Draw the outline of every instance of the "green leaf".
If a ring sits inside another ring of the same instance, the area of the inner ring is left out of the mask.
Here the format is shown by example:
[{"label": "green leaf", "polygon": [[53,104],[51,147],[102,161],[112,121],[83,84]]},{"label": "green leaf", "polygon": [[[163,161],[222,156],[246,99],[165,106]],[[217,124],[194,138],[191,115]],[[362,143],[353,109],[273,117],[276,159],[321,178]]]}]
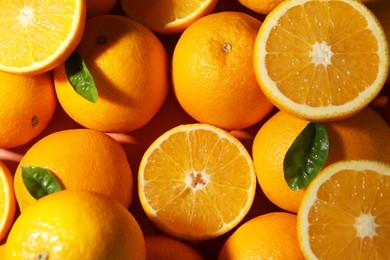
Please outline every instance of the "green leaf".
[{"label": "green leaf", "polygon": [[306,126],[293,142],[286,154],[284,160],[284,177],[287,183],[292,190],[298,190],[307,186],[317,175],[323,167],[327,159],[329,150],[329,141],[326,127],[323,123],[315,122],[317,123],[311,122]]},{"label": "green leaf", "polygon": [[61,186],[55,176],[47,170],[43,168],[36,166],[21,166],[22,172],[22,178],[25,185],[30,194],[36,199],[38,199],[46,195],[62,190]]},{"label": "green leaf", "polygon": [[78,52],[74,51],[70,57],[65,61],[65,70],[68,80],[78,94],[79,94],[86,99],[96,104],[98,96],[98,92],[94,82],[93,78],[88,69],[84,61]]}]

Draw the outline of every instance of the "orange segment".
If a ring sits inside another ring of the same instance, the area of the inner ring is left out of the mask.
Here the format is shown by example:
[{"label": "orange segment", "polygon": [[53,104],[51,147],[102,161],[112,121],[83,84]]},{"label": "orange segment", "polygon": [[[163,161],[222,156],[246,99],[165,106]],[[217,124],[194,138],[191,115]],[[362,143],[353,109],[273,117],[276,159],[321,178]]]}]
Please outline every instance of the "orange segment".
[{"label": "orange segment", "polygon": [[4,163],[0,162],[0,241],[2,241],[7,235],[13,223],[14,218],[16,210],[16,201],[13,188],[13,178],[8,168]]},{"label": "orange segment", "polygon": [[390,231],[389,227],[390,221],[389,203],[390,199],[390,166],[373,161],[354,161],[340,161],[325,168],[321,173],[309,186],[304,196],[298,215],[298,234],[302,250],[308,258],[333,259],[390,259]]},{"label": "orange segment", "polygon": [[255,72],[260,85],[264,93],[277,107],[298,117],[310,120],[330,120],[349,116],[355,113],[370,102],[378,94],[385,82],[389,67],[389,57],[388,44],[383,30],[375,16],[360,2],[352,0],[327,0],[323,1],[307,0],[301,0],[295,1],[287,0],[274,9],[266,18],[257,36],[255,48]]},{"label": "orange segment", "polygon": [[241,221],[248,211],[254,199],[256,180],[252,159],[243,145],[234,137],[223,130],[207,124],[191,124],[176,127],[163,134],[148,149],[144,155],[139,168],[138,184],[140,201],[149,218],[160,228],[167,233],[183,239],[200,240],[216,237],[230,230]]},{"label": "orange segment", "polygon": [[181,0],[172,0],[167,3],[167,1],[161,0],[147,0],[143,1],[123,0],[119,0],[121,6],[126,15],[142,23],[153,31],[164,34],[179,33],[184,31],[188,26],[201,17],[211,13],[214,9],[217,3],[217,0],[201,0],[197,1]]},{"label": "orange segment", "polygon": [[0,9],[1,16],[0,21],[0,70],[13,73],[24,74],[38,74],[52,69],[65,61],[75,48],[80,40],[83,32],[86,12],[86,5],[84,0],[70,0],[62,1],[48,0],[43,2],[39,0],[16,0],[14,1],[6,1],[1,4]]}]

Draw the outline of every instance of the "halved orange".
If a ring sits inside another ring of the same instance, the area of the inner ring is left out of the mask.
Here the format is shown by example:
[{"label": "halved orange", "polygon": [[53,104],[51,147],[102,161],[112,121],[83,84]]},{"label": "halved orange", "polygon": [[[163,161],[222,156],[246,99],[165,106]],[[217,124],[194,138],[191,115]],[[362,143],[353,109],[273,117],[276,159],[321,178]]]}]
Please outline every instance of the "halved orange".
[{"label": "halved orange", "polygon": [[383,29],[377,19],[367,7],[358,0],[285,0],[268,14],[257,36],[254,54],[255,72],[261,88],[270,101],[281,110],[301,118],[313,121],[321,121],[338,119],[350,116],[360,110],[374,99],[384,85],[389,69],[389,47]]},{"label": "halved orange", "polygon": [[327,167],[309,184],[298,212],[298,236],[301,248],[307,259],[390,259],[390,166],[374,161],[354,160],[352,161],[339,161]]},{"label": "halved orange", "polygon": [[144,154],[139,167],[138,184],[139,199],[144,210],[153,223],[163,231],[178,238],[189,240],[202,240],[214,238],[227,232],[233,228],[242,220],[249,210],[254,199],[256,184],[256,177],[252,160],[247,150],[240,141],[224,130],[208,124],[188,124],[175,127],[169,130],[156,139]]},{"label": "halved orange", "polygon": [[172,0],[168,1],[162,0],[146,0],[142,1],[126,0],[119,0],[121,7],[125,14],[131,18],[140,22],[155,32],[163,34],[173,34],[182,32],[191,24],[200,18],[212,12],[217,4],[217,0],[200,0],[196,1],[188,0]]},{"label": "halved orange", "polygon": [[12,1],[3,1],[0,6],[0,70],[7,72],[28,75],[33,75],[48,71],[61,64],[66,60],[76,47],[80,40],[83,32],[86,14],[86,0],[70,0],[64,1],[48,0],[44,1],[36,0],[14,0]]},{"label": "halved orange", "polygon": [[14,193],[13,184],[13,178],[8,168],[4,163],[0,161],[0,241],[2,241],[7,235],[13,223],[16,210],[16,201]]}]

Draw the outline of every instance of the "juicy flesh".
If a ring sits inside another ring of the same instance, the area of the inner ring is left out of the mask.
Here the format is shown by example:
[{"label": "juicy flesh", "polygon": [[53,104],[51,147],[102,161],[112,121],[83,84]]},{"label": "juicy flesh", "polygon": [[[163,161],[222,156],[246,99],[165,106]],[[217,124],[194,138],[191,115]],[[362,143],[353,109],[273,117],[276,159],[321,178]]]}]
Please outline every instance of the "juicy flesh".
[{"label": "juicy flesh", "polygon": [[54,53],[65,40],[72,28],[75,10],[74,1],[68,0],[47,2],[49,1],[31,0],[16,0],[12,1],[3,1],[0,7],[0,59],[2,64],[17,67],[21,67],[37,63],[46,59]]},{"label": "juicy flesh", "polygon": [[317,256],[319,251],[325,259],[390,259],[390,220],[390,176],[384,176],[372,171],[366,171],[358,172],[350,170],[344,170],[334,175],[331,182],[329,181],[321,186],[317,194],[317,201],[309,213],[309,230],[310,242],[312,250]]},{"label": "juicy flesh", "polygon": [[289,10],[272,30],[266,46],[266,64],[270,78],[274,81],[281,92],[295,102],[315,107],[335,105],[341,105],[352,100],[376,80],[379,65],[378,46],[375,37],[367,25],[365,18],[350,6],[340,1],[313,1],[301,6],[297,6]]},{"label": "juicy flesh", "polygon": [[144,193],[149,204],[153,209],[155,214],[165,225],[175,227],[174,229],[195,236],[217,232],[234,220],[238,217],[250,198],[251,190],[251,171],[247,159],[234,144],[212,132],[204,130],[177,133],[161,144],[159,149],[155,150],[148,159],[148,163],[144,171]]}]

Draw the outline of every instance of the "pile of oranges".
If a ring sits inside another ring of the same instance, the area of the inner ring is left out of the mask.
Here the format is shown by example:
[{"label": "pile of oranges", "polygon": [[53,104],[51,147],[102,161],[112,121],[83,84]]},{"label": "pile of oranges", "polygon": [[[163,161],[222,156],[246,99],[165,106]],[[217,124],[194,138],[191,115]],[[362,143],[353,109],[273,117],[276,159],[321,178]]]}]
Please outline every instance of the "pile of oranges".
[{"label": "pile of oranges", "polygon": [[9,1],[1,6],[0,87],[0,204],[0,259],[240,259],[265,258],[292,259],[390,257],[389,246],[390,153],[390,102],[389,51],[390,23],[385,13],[390,10],[388,0],[261,0],[188,0],[168,1],[100,0],[33,1]]}]

